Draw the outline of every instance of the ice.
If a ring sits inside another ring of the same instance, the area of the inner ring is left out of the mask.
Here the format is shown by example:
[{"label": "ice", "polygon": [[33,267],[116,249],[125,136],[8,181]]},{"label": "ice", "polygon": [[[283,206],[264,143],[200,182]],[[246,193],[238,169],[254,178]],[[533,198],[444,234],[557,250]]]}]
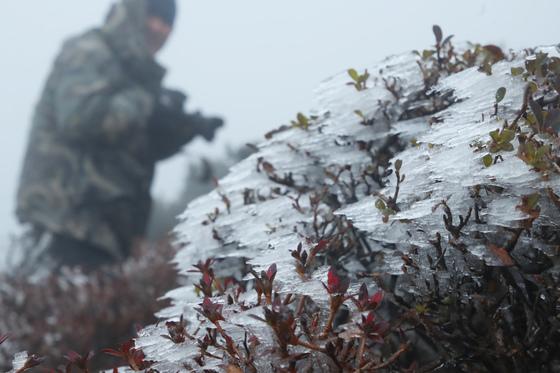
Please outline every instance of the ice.
[{"label": "ice", "polygon": [[[275,262],[278,268],[274,289],[281,297],[290,294],[307,295],[320,304],[328,303],[328,296],[323,286],[329,267],[320,265],[308,279],[295,272],[295,260],[290,254],[300,242],[307,251],[317,242],[308,242],[309,237],[319,238],[314,231],[313,191],[305,186],[326,187],[337,199],[336,217],[349,220],[365,236],[377,255],[379,270],[396,275],[403,273],[403,256],[407,255],[418,263],[417,272],[432,273],[425,254],[436,257],[432,242],[438,233],[447,242],[462,241],[467,243],[471,254],[486,261],[490,265],[501,265],[486,245],[477,240],[474,233],[481,232],[489,236],[498,235],[502,227],[516,228],[529,218],[519,207],[523,197],[549,187],[560,194],[560,179],[554,174],[547,181],[516,156],[517,140],[513,141],[514,151],[500,153],[501,159],[487,169],[481,160],[487,151],[477,151],[475,143],[488,143],[490,131],[501,128],[505,120],[514,117],[522,102],[525,83],[522,78],[511,76],[510,69],[524,64],[522,53],[513,59],[495,64],[491,76],[472,68],[442,79],[434,89],[437,94],[453,93],[454,103],[436,113],[411,119],[399,119],[405,108],[423,104],[413,100],[424,85],[415,54],[404,53],[367,67],[372,76],[367,83],[368,89],[358,92],[347,84],[350,79],[345,71],[325,81],[318,88],[309,129],[292,128],[279,133],[258,145],[259,151],[233,167],[214,192],[190,202],[177,227],[178,242],[182,247],[175,259],[180,272],[186,279],[183,286],[166,294],[173,305],[157,314],[161,319],[176,319],[183,314],[191,328],[213,327],[199,317],[194,309],[201,302],[193,288],[200,275],[190,272],[198,261],[208,258],[244,258],[260,272]],[[340,175],[343,182],[335,186],[324,170],[348,165],[354,176],[366,171],[373,160],[356,145],[362,142],[369,143],[374,150],[383,147],[393,135],[398,135],[406,147],[398,151],[391,161],[402,160],[401,174],[407,175],[401,184],[397,202],[398,209],[384,224],[382,212],[376,208],[377,193],[387,197],[393,196],[397,184],[394,173],[383,178],[384,186],[380,190],[375,186],[368,192],[361,186],[350,199],[343,185],[351,185],[352,179],[347,172]],[[183,363],[197,367],[190,359],[198,352],[191,344],[178,346],[160,336],[166,332],[161,326],[147,329],[139,339],[139,344],[163,371],[182,371]],[[262,317],[262,306],[242,310],[232,306],[224,306],[224,312],[230,316],[222,327],[240,340],[247,331],[261,339],[264,349],[272,343],[271,330],[254,316]],[[537,224],[558,226],[559,211],[550,204],[544,205]],[[449,249],[444,257],[459,270],[466,265],[464,255],[457,249]],[[458,233],[445,224],[446,206],[451,211],[455,228],[471,212],[469,223]],[[383,79],[395,79],[401,88],[401,97],[398,102],[385,87]],[[329,201],[325,197],[317,206],[320,219],[333,218],[328,205]],[[506,97],[499,105],[498,116],[494,115],[495,94],[498,87],[506,87]],[[485,205],[480,207],[480,221],[475,221],[474,192],[477,188]],[[355,110],[359,110],[375,124],[369,126],[361,125]],[[255,305],[255,295],[241,295],[243,303]],[[347,260],[348,269],[364,268],[354,260]],[[554,56],[560,54],[555,47],[541,47]],[[203,369],[222,369],[215,360]],[[411,252],[412,247],[418,248],[422,255]],[[355,281],[351,288],[358,290]],[[435,116],[440,122],[431,122]]]},{"label": "ice", "polygon": [[24,351],[25,352],[20,352],[15,354],[12,361],[12,368],[13,368],[10,372],[10,373],[14,373],[18,371],[23,368],[27,361],[29,357],[28,353]]}]

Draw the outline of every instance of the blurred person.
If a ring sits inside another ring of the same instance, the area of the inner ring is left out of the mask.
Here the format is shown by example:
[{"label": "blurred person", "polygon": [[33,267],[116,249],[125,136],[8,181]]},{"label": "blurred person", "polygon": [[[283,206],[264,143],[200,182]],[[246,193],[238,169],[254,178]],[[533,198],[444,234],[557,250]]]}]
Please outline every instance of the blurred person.
[{"label": "blurred person", "polygon": [[186,113],[183,109],[187,97],[180,92],[161,87],[165,71],[154,58],[166,42],[173,28],[176,10],[175,0],[121,0],[112,6],[104,25],[66,41],[54,64],[35,112],[18,190],[16,213],[19,220],[30,227],[27,237],[30,242],[23,265],[33,271],[44,269],[54,273],[64,266],[80,266],[89,271],[106,264],[123,260],[129,255],[132,247],[144,237],[151,206],[150,190],[156,162],[174,154],[197,135],[211,142],[216,130],[224,124],[220,118],[206,118],[197,113]]}]

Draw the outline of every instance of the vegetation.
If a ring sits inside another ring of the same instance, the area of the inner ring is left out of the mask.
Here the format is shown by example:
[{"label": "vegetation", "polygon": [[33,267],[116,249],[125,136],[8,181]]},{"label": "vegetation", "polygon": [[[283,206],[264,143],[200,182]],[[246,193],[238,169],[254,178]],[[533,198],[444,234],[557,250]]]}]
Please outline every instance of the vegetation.
[{"label": "vegetation", "polygon": [[0,341],[4,342],[0,351],[0,370],[9,371],[13,353],[21,351],[32,351],[36,354],[28,357],[29,362],[23,364],[19,371],[23,372],[37,365],[54,368],[64,366],[60,371],[85,371],[86,364],[91,369],[110,368],[116,365],[115,360],[101,353],[100,349],[112,346],[136,335],[136,328],[157,321],[153,315],[167,303],[156,300],[163,294],[177,285],[176,271],[170,263],[175,251],[166,243],[138,248],[134,256],[121,265],[105,268],[95,273],[87,274],[69,270],[61,276],[51,276],[36,282],[18,275],[2,275],[0,291],[0,330],[7,333]]},{"label": "vegetation", "polygon": [[[399,60],[398,56],[374,75],[349,70],[348,113],[325,110],[310,120],[300,113],[296,121],[266,135],[267,140],[287,130],[281,141],[270,141],[235,169],[245,171],[222,179],[215,190],[188,209],[181,226],[184,246],[175,259],[186,278],[184,286],[170,295],[172,303],[164,314],[175,316],[144,329],[138,339],[106,351],[134,371],[279,372],[559,372],[560,322],[560,236],[556,222],[560,217],[560,198],[556,191],[560,174],[560,59],[539,50],[526,50],[524,56],[504,52],[496,46],[472,44],[460,51],[437,25],[433,27],[435,46]],[[67,361],[83,371],[90,356],[71,354]],[[337,120],[360,117],[360,124]],[[401,77],[401,69],[419,67]],[[41,361],[31,355],[28,367]],[[485,83],[499,81],[499,86],[489,88]],[[376,98],[360,108],[369,96]],[[512,65],[524,60],[524,67]],[[468,92],[454,92],[453,86]]]}]

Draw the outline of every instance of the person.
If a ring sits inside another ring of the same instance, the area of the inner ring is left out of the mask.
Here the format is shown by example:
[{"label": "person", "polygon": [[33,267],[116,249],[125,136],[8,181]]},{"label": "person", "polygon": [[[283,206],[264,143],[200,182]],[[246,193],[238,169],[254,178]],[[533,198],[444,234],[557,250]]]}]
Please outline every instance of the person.
[{"label": "person", "polygon": [[156,163],[174,154],[197,135],[211,142],[216,131],[224,122],[219,118],[206,118],[198,113],[187,113],[183,110],[186,98],[181,92],[163,88],[162,81],[166,70],[154,59],[168,39],[173,27],[176,11],[176,0],[121,0],[113,5],[103,26],[68,40],[57,57],[35,112],[17,194],[16,215],[21,222],[31,227],[29,236],[34,244],[24,262],[54,271],[65,266],[81,266],[87,270],[95,269],[105,264],[125,259],[136,242],[144,236],[151,205],[150,189]]}]

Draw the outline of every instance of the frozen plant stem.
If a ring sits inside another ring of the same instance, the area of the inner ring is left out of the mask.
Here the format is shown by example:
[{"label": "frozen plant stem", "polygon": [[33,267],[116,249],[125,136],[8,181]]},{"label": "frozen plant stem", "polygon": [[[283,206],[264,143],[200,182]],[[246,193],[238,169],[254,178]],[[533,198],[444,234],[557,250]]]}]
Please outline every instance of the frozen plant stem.
[{"label": "frozen plant stem", "polygon": [[368,370],[374,372],[378,370],[386,368],[395,362],[402,354],[408,350],[410,346],[409,342],[405,343],[407,344],[402,345],[398,351],[396,352],[384,362],[375,366],[373,361],[368,363],[363,367],[358,369],[356,373],[360,373]]},{"label": "frozen plant stem", "polygon": [[326,324],[322,334],[321,335],[321,339],[327,338],[329,333],[333,330],[333,323],[336,315],[339,309],[346,299],[346,297],[342,295],[331,295],[330,300],[330,306],[329,317]]}]

